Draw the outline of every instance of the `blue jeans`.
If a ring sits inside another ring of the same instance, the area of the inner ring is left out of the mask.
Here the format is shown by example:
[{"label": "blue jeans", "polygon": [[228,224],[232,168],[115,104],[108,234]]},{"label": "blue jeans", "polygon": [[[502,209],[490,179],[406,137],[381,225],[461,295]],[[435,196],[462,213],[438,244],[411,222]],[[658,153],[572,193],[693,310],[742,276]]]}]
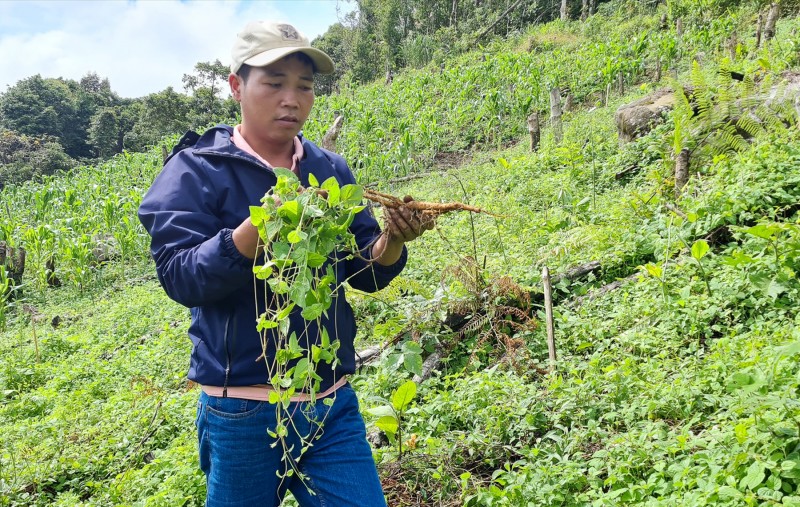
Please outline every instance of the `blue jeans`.
[{"label": "blue jeans", "polygon": [[[387,506],[384,497],[355,393],[347,383],[336,391],[334,404],[330,407],[320,400],[313,404],[302,402],[292,403],[289,409],[294,427],[290,425],[286,439],[288,455],[284,460],[284,449],[268,432],[276,429],[276,406],[266,402],[229,398],[211,397],[202,392],[198,404],[197,418],[200,464],[207,480],[207,507],[232,506],[251,507],[278,506],[289,489],[301,506],[347,506],[368,507]],[[300,437],[312,434],[321,429],[321,435],[301,457]],[[296,467],[300,474],[278,477],[288,468]]]}]

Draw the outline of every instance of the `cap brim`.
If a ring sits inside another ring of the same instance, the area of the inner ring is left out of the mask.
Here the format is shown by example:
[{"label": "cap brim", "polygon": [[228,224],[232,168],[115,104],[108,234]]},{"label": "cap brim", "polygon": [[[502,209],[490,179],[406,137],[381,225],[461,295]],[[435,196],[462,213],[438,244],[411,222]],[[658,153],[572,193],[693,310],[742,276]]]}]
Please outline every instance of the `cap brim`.
[{"label": "cap brim", "polygon": [[332,74],[334,71],[334,64],[331,58],[327,54],[320,50],[308,47],[284,47],[270,50],[260,53],[244,61],[243,63],[255,67],[260,67],[268,65],[277,61],[288,55],[296,53],[303,53],[309,57],[314,63],[316,72],[320,74]]}]

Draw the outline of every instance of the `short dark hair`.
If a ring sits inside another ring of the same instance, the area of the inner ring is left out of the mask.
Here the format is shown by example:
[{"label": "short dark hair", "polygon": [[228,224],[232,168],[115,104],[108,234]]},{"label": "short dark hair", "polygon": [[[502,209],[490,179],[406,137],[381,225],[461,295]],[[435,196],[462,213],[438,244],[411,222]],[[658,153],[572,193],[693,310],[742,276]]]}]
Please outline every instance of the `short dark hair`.
[{"label": "short dark hair", "polygon": [[[302,62],[302,63],[310,65],[314,74],[318,73],[317,72],[317,68],[315,64],[311,58],[304,53],[300,52],[296,52],[288,55],[283,58],[296,58]],[[252,68],[253,67],[247,64],[242,64],[236,74],[245,82],[248,80]]]}]

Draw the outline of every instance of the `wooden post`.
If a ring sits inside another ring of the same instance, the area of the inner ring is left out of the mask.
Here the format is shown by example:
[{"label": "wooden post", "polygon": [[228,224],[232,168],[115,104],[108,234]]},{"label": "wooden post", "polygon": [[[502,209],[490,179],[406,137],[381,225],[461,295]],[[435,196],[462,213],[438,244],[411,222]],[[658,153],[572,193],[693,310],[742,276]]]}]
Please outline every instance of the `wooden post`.
[{"label": "wooden post", "polygon": [[547,338],[550,367],[550,371],[553,372],[556,364],[556,354],[554,332],[553,307],[552,302],[552,290],[549,269],[545,266],[542,272],[542,277],[544,289],[545,307]]},{"label": "wooden post", "polygon": [[567,0],[562,0],[561,4],[560,13],[560,17],[561,21],[565,21],[564,22],[569,20],[569,13],[567,5]]},{"label": "wooden post", "polygon": [[168,157],[168,151],[166,147],[167,146],[161,145],[162,163],[162,164],[165,163]]},{"label": "wooden post", "polygon": [[574,97],[572,93],[568,92],[565,99],[564,106],[564,112],[571,112],[574,108]]},{"label": "wooden post", "polygon": [[779,2],[773,2],[770,7],[766,20],[764,31],[764,40],[767,41],[771,39],[775,36],[776,28],[776,24],[778,19],[780,15],[780,7]]},{"label": "wooden post", "polygon": [[676,198],[680,196],[683,187],[687,184],[689,176],[689,163],[690,153],[688,149],[684,147],[678,155],[676,159],[675,174],[675,194]]},{"label": "wooden post", "polygon": [[618,93],[621,97],[624,93],[624,75],[621,71],[618,75]]},{"label": "wooden post", "polygon": [[683,27],[682,18],[678,18],[676,21],[676,34],[678,39],[680,39],[682,35],[683,31]]},{"label": "wooden post", "polygon": [[537,151],[539,146],[540,140],[540,130],[539,115],[537,111],[534,111],[528,116],[527,121],[528,130],[531,138],[530,145],[531,152]]},{"label": "wooden post", "polygon": [[736,51],[738,44],[738,40],[736,32],[733,32],[729,38],[726,42],[727,49],[728,49],[731,62],[734,62],[736,59]]},{"label": "wooden post", "polygon": [[558,87],[553,87],[550,92],[551,122],[553,129],[554,136],[556,144],[560,144],[563,137],[562,122],[561,118],[562,116],[560,92]]},{"label": "wooden post", "polygon": [[329,129],[324,136],[321,144],[323,148],[336,153],[336,141],[340,132],[343,122],[343,116],[339,114],[335,119],[333,123]]},{"label": "wooden post", "polygon": [[662,66],[660,56],[656,61],[656,72],[655,81],[658,82],[661,80],[662,74]]},{"label": "wooden post", "polygon": [[663,31],[667,29],[667,12],[663,13],[662,14],[660,18],[660,22],[659,29]]},{"label": "wooden post", "polygon": [[756,43],[755,48],[759,50],[761,44],[763,24],[763,16],[760,12],[757,19],[756,34]]}]

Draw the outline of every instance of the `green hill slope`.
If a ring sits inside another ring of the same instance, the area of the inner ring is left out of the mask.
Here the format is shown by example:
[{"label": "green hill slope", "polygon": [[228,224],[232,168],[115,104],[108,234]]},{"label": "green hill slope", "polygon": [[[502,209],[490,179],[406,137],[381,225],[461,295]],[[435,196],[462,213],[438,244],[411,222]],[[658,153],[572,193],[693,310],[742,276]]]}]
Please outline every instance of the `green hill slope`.
[{"label": "green hill slope", "polygon": [[[319,140],[336,112],[346,117],[338,148],[357,169],[359,181],[420,200],[469,202],[501,216],[454,214],[441,217],[437,229],[411,244],[410,265],[390,287],[374,296],[352,292],[363,346],[379,345],[382,353],[353,379],[370,429],[378,419],[367,410],[384,405],[432,352],[442,357],[402,417],[400,441],[375,447],[389,505],[798,505],[800,474],[800,322],[797,309],[800,304],[800,133],[794,107],[753,110],[755,136],[741,144],[716,135],[727,128],[715,111],[734,109],[772,88],[784,71],[797,66],[797,18],[782,19],[777,38],[757,49],[748,29],[756,14],[747,8],[712,19],[686,14],[683,33],[659,29],[660,13],[628,8],[631,2],[611,2],[587,22],[552,23],[459,57],[444,66],[402,73],[389,85],[375,84],[320,98],[305,135]],[[22,293],[0,307],[0,505],[202,505],[205,485],[197,464],[193,421],[197,390],[185,380],[190,344],[185,335],[189,312],[168,300],[155,279],[134,209],[159,168],[158,153],[122,155],[98,167],[78,169],[68,176],[1,190],[2,240],[29,250]],[[613,118],[616,108],[653,89],[657,60],[665,77],[674,69],[695,91],[694,106],[686,102],[662,125],[631,144],[619,145]],[[551,87],[569,88],[578,107],[564,115],[564,139],[556,144],[549,124],[535,154],[526,145],[525,116],[537,109],[545,118]],[[557,274],[592,260],[601,264],[589,277],[555,284],[556,367],[549,371],[541,291],[542,267]],[[673,172],[675,150],[693,148],[690,183],[676,196]],[[731,82],[730,68],[747,75],[745,83]],[[739,35],[732,54],[725,42],[735,30]],[[419,179],[391,180],[436,169]],[[454,167],[436,166],[442,159],[461,161]],[[628,94],[617,94],[620,71]]]}]

